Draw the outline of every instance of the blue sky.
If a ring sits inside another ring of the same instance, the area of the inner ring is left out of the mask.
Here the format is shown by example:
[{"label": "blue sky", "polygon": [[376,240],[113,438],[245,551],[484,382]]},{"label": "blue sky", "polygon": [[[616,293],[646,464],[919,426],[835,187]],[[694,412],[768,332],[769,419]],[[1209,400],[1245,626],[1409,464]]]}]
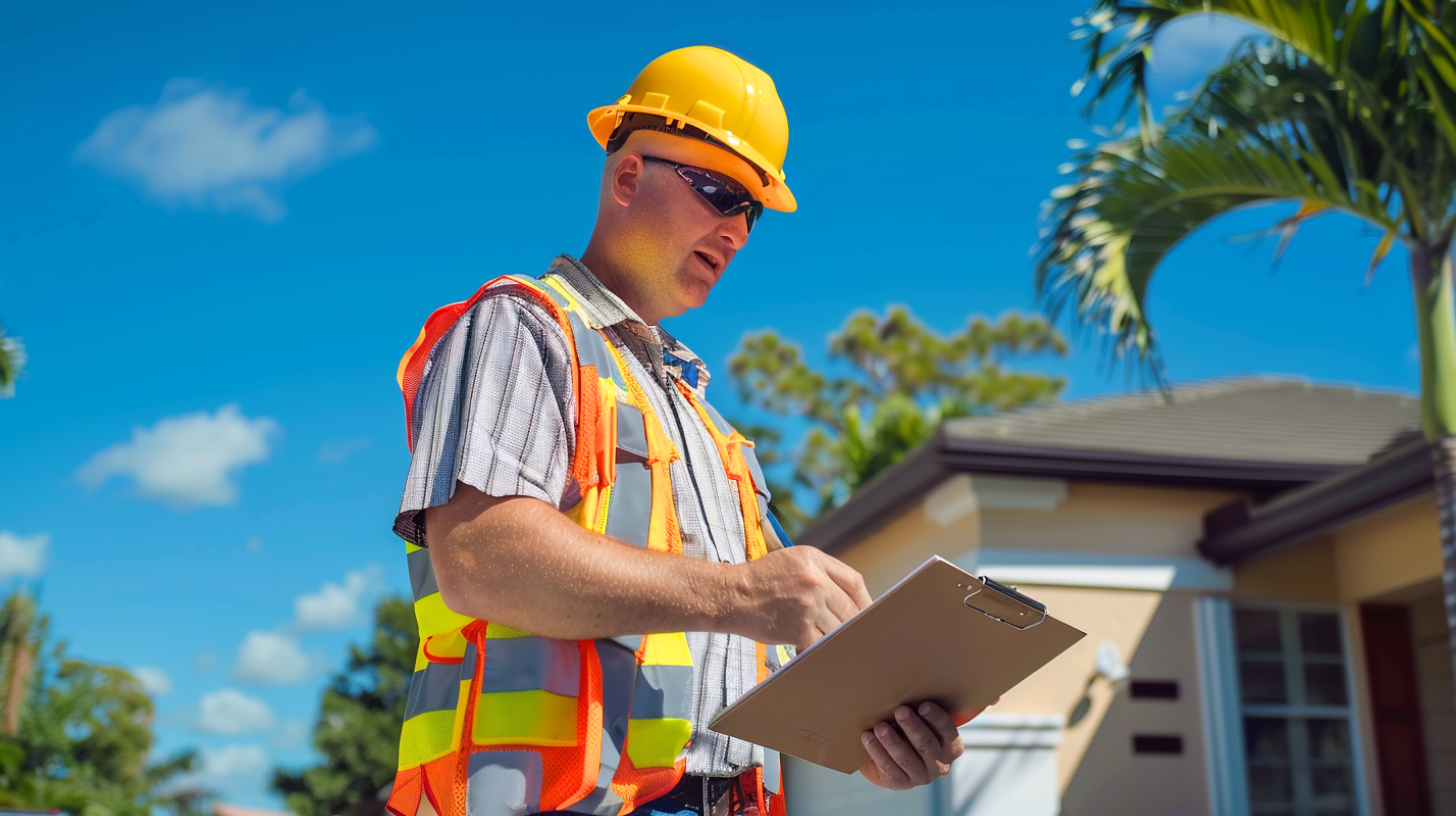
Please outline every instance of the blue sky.
[{"label": "blue sky", "polygon": [[[56,631],[80,657],[142,668],[158,692],[160,749],[202,748],[208,782],[237,804],[278,805],[262,782],[268,764],[305,762],[319,693],[381,593],[408,591],[400,543],[389,531],[407,461],[394,366],[430,311],[502,273],[539,273],[557,252],[581,252],[590,229],[602,155],[585,128],[586,110],[615,99],[653,55],[688,43],[735,50],[774,76],[793,125],[786,170],[801,211],[768,214],[705,308],[667,324],[719,371],[744,331],[774,326],[822,360],[825,337],[853,310],[903,303],[941,330],[1033,305],[1030,256],[1039,204],[1057,183],[1069,139],[1090,137],[1068,89],[1081,72],[1081,51],[1066,36],[1082,2],[1032,3],[835,3],[743,7],[701,4],[295,4],[6,4],[0,26],[0,323],[27,343],[31,371],[0,409],[0,586],[37,582]],[[1364,267],[1377,239],[1338,217],[1309,223],[1274,273],[1271,247],[1228,242],[1273,220],[1270,212],[1241,214],[1207,229],[1176,250],[1152,288],[1150,307],[1175,381],[1260,372],[1413,391],[1418,387],[1409,286],[1399,252],[1363,287]],[[1160,47],[1162,94],[1185,87],[1240,34],[1226,22],[1171,30]],[[1124,389],[1088,338],[1067,358],[1026,364],[1069,376],[1072,399]],[[722,383],[709,395],[732,416],[738,404]]]}]

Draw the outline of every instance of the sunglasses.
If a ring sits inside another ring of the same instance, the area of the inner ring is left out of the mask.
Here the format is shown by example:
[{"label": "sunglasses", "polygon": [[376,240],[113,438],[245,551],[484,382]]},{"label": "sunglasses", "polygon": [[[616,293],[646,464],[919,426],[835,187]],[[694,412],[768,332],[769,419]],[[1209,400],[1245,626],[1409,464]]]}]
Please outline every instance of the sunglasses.
[{"label": "sunglasses", "polygon": [[745,215],[747,230],[750,234],[764,209],[762,203],[753,197],[746,187],[732,179],[702,168],[677,163],[653,156],[642,155],[643,162],[653,162],[669,166],[721,215],[730,217],[741,213]]}]

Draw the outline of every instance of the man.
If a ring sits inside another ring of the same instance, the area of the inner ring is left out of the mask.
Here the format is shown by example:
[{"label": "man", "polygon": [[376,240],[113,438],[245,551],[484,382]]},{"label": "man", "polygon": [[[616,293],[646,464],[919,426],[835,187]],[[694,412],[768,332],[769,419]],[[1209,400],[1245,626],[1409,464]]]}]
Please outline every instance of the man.
[{"label": "man", "polygon": [[[789,547],[767,511],[768,493],[750,445],[706,403],[707,368],[658,323],[702,304],[748,238],[764,207],[791,213],[797,206],[782,177],[788,123],[772,81],[763,71],[718,48],[694,47],[668,53],[647,66],[616,104],[591,112],[588,124],[607,152],[594,230],[580,260],[562,255],[540,279],[503,278],[432,316],[400,367],[413,457],[395,530],[406,540],[422,640],[400,747],[400,769],[388,807],[399,816],[558,813],[768,814],[784,812],[776,753],[706,729],[711,717],[789,657],[787,646],[805,648],[871,602],[859,573],[819,550]],[[963,748],[954,721],[928,702],[864,733],[866,779],[893,790],[925,784],[944,774]]]}]

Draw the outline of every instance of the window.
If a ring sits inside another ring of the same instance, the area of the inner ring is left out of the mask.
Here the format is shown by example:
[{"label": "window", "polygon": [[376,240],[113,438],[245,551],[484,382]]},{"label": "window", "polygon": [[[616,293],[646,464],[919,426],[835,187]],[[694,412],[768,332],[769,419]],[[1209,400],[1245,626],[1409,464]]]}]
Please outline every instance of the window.
[{"label": "window", "polygon": [[1252,816],[1353,816],[1357,813],[1350,699],[1340,616],[1335,612],[1243,608],[1234,610],[1234,630],[1250,807]]}]

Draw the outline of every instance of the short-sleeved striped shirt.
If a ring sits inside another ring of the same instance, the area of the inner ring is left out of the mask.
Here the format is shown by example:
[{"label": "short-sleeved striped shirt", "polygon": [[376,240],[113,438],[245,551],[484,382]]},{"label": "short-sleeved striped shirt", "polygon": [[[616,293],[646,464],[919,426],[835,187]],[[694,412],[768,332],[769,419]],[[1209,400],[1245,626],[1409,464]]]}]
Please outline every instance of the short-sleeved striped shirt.
[{"label": "short-sleeved striped shirt", "polygon": [[[568,474],[574,443],[575,410],[569,338],[540,305],[505,292],[483,298],[457,322],[430,352],[415,400],[411,433],[415,446],[394,530],[408,541],[426,546],[423,510],[448,503],[458,480],[493,496],[530,496],[566,510],[580,498]],[[669,465],[685,555],[725,563],[742,563],[747,559],[743,516],[736,486],[728,477],[708,428],[672,383],[684,382],[701,397],[710,377],[700,359],[663,329],[648,326],[576,259],[562,254],[547,269],[577,291],[596,324],[604,326],[611,342],[626,351],[624,358],[683,457]],[[687,754],[688,773],[730,777],[764,762],[761,747],[711,731],[705,726],[722,707],[735,700],[757,681],[755,643],[732,633],[686,633],[695,666],[692,741]]]}]

